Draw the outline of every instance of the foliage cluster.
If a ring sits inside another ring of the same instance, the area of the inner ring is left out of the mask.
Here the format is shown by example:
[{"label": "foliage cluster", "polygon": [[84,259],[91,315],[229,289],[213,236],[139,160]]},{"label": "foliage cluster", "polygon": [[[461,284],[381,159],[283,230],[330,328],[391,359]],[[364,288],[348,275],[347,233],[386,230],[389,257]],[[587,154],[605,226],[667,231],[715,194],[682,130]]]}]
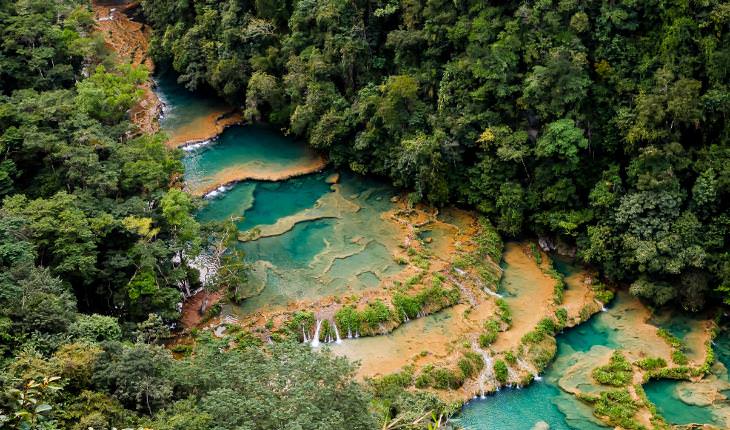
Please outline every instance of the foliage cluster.
[{"label": "foliage cluster", "polygon": [[611,280],[632,283],[632,293],[661,305],[673,301],[688,309],[700,309],[713,294],[730,302],[730,258],[727,254],[730,150],[727,117],[729,111],[730,39],[725,2],[717,0],[694,3],[659,0],[618,2],[551,0],[530,3],[437,0],[349,3],[333,0],[270,2],[143,0],[144,13],[154,29],[153,50],[157,63],[177,70],[180,82],[192,89],[209,86],[232,102],[244,107],[247,118],[275,123],[328,155],[332,162],[359,172],[389,177],[396,186],[410,189],[412,200],[468,203],[489,217],[499,231],[511,237],[527,233],[556,237],[577,247],[579,257],[598,266]]},{"label": "foliage cluster", "polygon": [[633,374],[632,365],[619,350],[615,350],[611,356],[607,365],[598,367],[592,370],[592,378],[599,383],[605,385],[609,385],[619,387],[626,386],[631,382]]}]

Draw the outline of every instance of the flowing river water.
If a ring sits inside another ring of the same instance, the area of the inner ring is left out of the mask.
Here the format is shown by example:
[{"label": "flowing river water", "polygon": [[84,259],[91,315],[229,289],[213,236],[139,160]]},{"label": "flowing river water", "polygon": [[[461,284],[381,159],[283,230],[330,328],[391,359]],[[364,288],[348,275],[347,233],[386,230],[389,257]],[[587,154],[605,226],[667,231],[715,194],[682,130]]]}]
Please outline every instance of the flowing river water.
[{"label": "flowing river water", "polygon": [[[323,161],[302,143],[283,136],[280,132],[267,126],[232,125],[211,142],[210,119],[225,114],[228,108],[216,99],[185,91],[167,75],[157,78],[157,91],[165,106],[160,127],[181,144],[188,137],[198,143],[184,147],[185,182],[194,194],[205,195],[206,204],[197,214],[199,221],[218,221],[238,216],[237,226],[241,234],[239,245],[252,267],[251,297],[238,306],[227,306],[227,313],[242,316],[272,307],[285,307],[300,301],[361,294],[378,288],[382,279],[396,275],[403,269],[395,260],[397,226],[383,217],[392,208],[397,191],[381,181],[323,168]],[[591,368],[605,363],[612,350],[619,348],[649,355],[668,346],[645,334],[660,325],[687,343],[689,356],[703,352],[694,340],[702,328],[691,316],[675,315],[646,322],[646,310],[635,298],[620,293],[607,310],[557,336],[557,356],[540,380],[524,388],[503,389],[494,394],[468,402],[452,423],[468,429],[599,429],[605,427],[592,413],[592,409],[572,395],[576,391],[591,393],[597,389],[590,379]],[[384,336],[345,340],[342,344],[332,346],[333,352],[361,361],[364,375],[388,374],[425,355],[438,356],[460,341],[460,327],[464,322],[462,304],[411,322]],[[644,386],[648,397],[670,424],[706,423],[730,429],[730,380],[726,369],[730,364],[730,338],[725,331],[716,340],[717,361],[712,374],[700,384],[671,381],[652,381]],[[505,265],[500,291],[514,309],[516,319],[530,319],[530,303],[543,276],[540,271],[511,257]],[[579,269],[557,259],[554,266],[565,275],[569,287]],[[438,253],[448,233],[445,229],[425,233]],[[516,245],[508,244],[508,254]]]}]

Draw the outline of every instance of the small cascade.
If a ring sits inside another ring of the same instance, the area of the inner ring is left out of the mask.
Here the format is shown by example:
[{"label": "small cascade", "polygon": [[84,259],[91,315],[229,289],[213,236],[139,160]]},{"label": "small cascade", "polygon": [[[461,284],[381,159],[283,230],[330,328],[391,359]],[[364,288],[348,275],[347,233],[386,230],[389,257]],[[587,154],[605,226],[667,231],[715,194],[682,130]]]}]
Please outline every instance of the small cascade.
[{"label": "small cascade", "polygon": [[359,331],[356,331],[355,334],[356,335],[353,337],[358,338],[360,337]]},{"label": "small cascade", "polygon": [[319,336],[322,323],[322,320],[318,320],[317,319],[315,332],[311,342],[312,347],[318,347],[320,344]]},{"label": "small cascade", "polygon": [[348,327],[348,331],[347,336],[348,339],[352,339],[353,337],[350,327]]},{"label": "small cascade", "polygon": [[303,325],[302,327],[303,339],[303,343],[308,343],[309,341],[306,331]]},{"label": "small cascade", "polygon": [[507,386],[512,386],[511,382],[512,383],[519,385],[520,378],[516,371],[511,367],[507,365],[508,375],[508,379],[511,383]]},{"label": "small cascade", "polygon": [[520,358],[520,359],[517,360],[519,367],[526,371],[531,373],[534,381],[540,381],[543,379],[542,378],[537,371],[527,364],[524,360]]},{"label": "small cascade", "polygon": [[494,291],[493,291],[487,287],[484,287],[483,290],[485,293],[491,296],[498,298],[502,298],[505,297],[501,294]]},{"label": "small cascade", "polygon": [[229,184],[224,184],[205,194],[204,194],[203,198],[206,199],[212,199],[227,192],[228,191],[233,188],[233,184],[231,183],[227,183]]},{"label": "small cascade", "polygon": [[474,350],[478,352],[482,356],[484,363],[484,367],[481,373],[480,373],[478,381],[480,389],[480,398],[486,398],[486,385],[490,383],[494,385],[499,392],[499,387],[494,376],[493,359],[489,353],[479,347],[475,340],[472,344]]},{"label": "small cascade", "polygon": [[608,310],[603,303],[597,300],[594,300],[595,302],[601,306],[601,312],[607,312]]},{"label": "small cascade", "polygon": [[403,312],[403,322],[405,323],[410,321],[410,320],[406,312]]},{"label": "small cascade", "polygon": [[191,152],[195,151],[212,143],[214,141],[212,140],[204,140],[202,141],[192,141],[181,146],[180,149],[181,149],[186,152]]},{"label": "small cascade", "polygon": [[336,337],[335,342],[337,344],[341,344],[342,342],[337,325],[333,322],[332,325],[334,327],[335,337]]}]

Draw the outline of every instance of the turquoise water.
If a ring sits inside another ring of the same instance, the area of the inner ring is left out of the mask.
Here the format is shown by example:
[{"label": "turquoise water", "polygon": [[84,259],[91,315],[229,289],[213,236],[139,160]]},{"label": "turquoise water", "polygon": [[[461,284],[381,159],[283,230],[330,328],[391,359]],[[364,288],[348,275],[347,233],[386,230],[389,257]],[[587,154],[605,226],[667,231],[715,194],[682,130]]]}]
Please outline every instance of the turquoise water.
[{"label": "turquoise water", "polygon": [[717,359],[724,364],[727,369],[730,369],[730,328],[726,327],[715,340],[715,351]]},{"label": "turquoise water", "polygon": [[[691,385],[682,382],[670,380],[658,380],[650,382],[644,386],[647,396],[656,406],[660,414],[671,424],[688,424],[692,423],[703,424],[712,424],[723,428],[727,423],[713,413],[713,409],[683,402],[678,391],[691,389]],[[725,329],[716,339],[714,348],[717,360],[724,365],[725,369],[730,369],[730,333]],[[680,319],[672,325],[674,330],[668,328],[676,337],[687,333],[685,329],[687,325],[685,319]],[[715,375],[720,379],[730,382],[730,377],[726,371]],[[730,398],[730,390],[726,390],[721,393]],[[730,403],[726,401],[726,407],[730,409]]]},{"label": "turquoise water", "polygon": [[239,231],[245,231],[257,226],[271,225],[281,218],[296,214],[304,208],[313,207],[318,200],[331,191],[331,186],[324,181],[326,174],[318,173],[279,182],[246,181],[235,185],[225,192],[211,199],[206,200],[202,209],[198,212],[197,217],[200,222],[220,221],[230,218],[231,216],[244,218],[237,223]]},{"label": "turquoise water", "polygon": [[243,217],[254,205],[254,196],[258,184],[255,182],[240,183],[226,192],[214,199],[206,200],[203,203],[204,206],[197,212],[197,219],[202,222],[217,222],[226,220],[232,217],[237,218]]},{"label": "turquoise water", "polygon": [[333,229],[334,220],[325,219],[308,222],[303,222],[296,225],[291,231],[281,235],[263,238],[255,241],[245,242],[239,245],[249,258],[268,261],[280,269],[306,269],[316,255],[322,252],[326,246],[326,242],[321,238]]},{"label": "turquoise water", "polygon": [[663,380],[656,380],[648,383],[643,386],[648,398],[656,405],[658,411],[665,419],[668,423],[675,424],[688,424],[692,423],[705,424],[712,424],[721,425],[715,419],[711,411],[707,408],[688,404],[679,399],[676,392],[677,385],[677,381]]},{"label": "turquoise water", "polygon": [[[387,185],[351,174],[343,174],[335,189],[324,181],[328,173],[309,175],[273,184],[257,183],[252,206],[243,213],[244,221],[238,225],[241,230],[273,224],[284,217],[300,215],[316,207],[332,215],[310,219],[303,216],[290,230],[238,244],[249,262],[267,266],[266,288],[257,296],[248,300],[233,312],[248,313],[265,306],[286,304],[300,300],[353,294],[377,287],[383,278],[397,273],[401,270],[390,250],[396,246],[397,231],[394,225],[384,222],[381,218],[382,213],[391,207],[390,199],[394,191]],[[209,201],[207,210],[218,213],[217,205],[231,206],[225,196]],[[234,185],[230,192],[236,192],[237,188],[250,182]],[[335,196],[339,200],[322,200]]]},{"label": "turquoise water", "polygon": [[278,219],[295,214],[305,208],[313,207],[317,201],[326,194],[331,192],[330,185],[325,182],[325,174],[313,174],[281,182],[257,182],[254,194],[254,205],[245,212],[245,218],[243,222],[238,224],[239,230],[244,231],[256,226],[274,224]]},{"label": "turquoise water", "polygon": [[282,135],[274,129],[265,126],[255,125],[241,126],[237,125],[228,128],[222,133],[214,144],[207,145],[190,152],[183,160],[185,167],[185,180],[190,188],[209,187],[214,183],[227,182],[232,179],[229,175],[222,181],[217,181],[215,175],[224,174],[233,170],[248,172],[252,175],[265,176],[269,174],[277,174],[286,169],[294,167],[312,159],[312,153],[303,143],[295,141]]},{"label": "turquoise water", "polygon": [[155,77],[155,82],[156,86],[155,91],[164,104],[163,112],[164,114],[160,120],[160,124],[163,130],[173,132],[178,129],[186,127],[200,118],[222,109],[227,109],[226,104],[216,97],[213,97],[202,91],[194,92],[189,91],[176,82],[176,77],[170,73],[164,73]]},{"label": "turquoise water", "polygon": [[[196,216],[200,222],[225,220],[235,216],[240,233],[255,229],[266,232],[256,239],[237,243],[252,268],[250,289],[258,294],[231,311],[238,313],[247,313],[275,305],[286,305],[294,301],[355,293],[378,287],[382,279],[401,270],[391,251],[397,248],[398,226],[381,218],[384,212],[394,207],[390,200],[395,194],[395,190],[383,182],[343,172],[338,185],[327,184],[326,178],[333,171],[309,174],[275,182],[271,180],[310,170],[321,163],[319,156],[301,142],[285,137],[276,129],[263,125],[230,126],[214,141],[204,145],[187,146],[184,159],[186,187],[197,195],[218,189],[208,195]],[[218,100],[186,91],[169,74],[157,77],[157,92],[166,105],[162,128],[173,136],[189,137],[201,134],[201,128],[212,117],[230,109]],[[225,188],[218,186],[233,183]]]},{"label": "turquoise water", "polygon": [[[400,271],[390,250],[398,245],[396,228],[383,220],[382,214],[393,207],[390,199],[396,191],[381,182],[351,174],[343,174],[339,185],[333,188],[325,182],[326,173],[318,173],[278,182],[243,181],[236,184],[215,198],[209,199],[196,216],[201,221],[219,221],[232,216],[243,218],[237,223],[240,231],[275,224],[278,220],[321,207],[326,198],[338,195],[336,215],[311,219],[304,217],[290,229],[271,236],[239,244],[247,259],[263,277],[263,291],[247,300],[233,312],[250,313],[270,305],[285,305],[294,301],[355,293],[378,287],[381,279]],[[528,429],[540,421],[547,422],[551,429],[595,430],[604,428],[592,415],[591,409],[560,388],[561,384],[571,383],[586,392],[592,388],[583,381],[563,381],[566,370],[579,364],[582,359],[601,355],[628,342],[637,342],[625,328],[620,331],[610,312],[600,314],[578,327],[558,336],[557,360],[546,370],[543,380],[523,389],[504,390],[486,399],[469,402],[455,421],[468,429]],[[282,136],[274,130],[260,126],[235,126],[226,130],[216,143],[189,152],[184,160],[188,185],[204,187],[217,182],[222,172],[239,169],[261,173],[283,170],[312,160],[312,154],[304,145]],[[159,90],[168,106],[162,125],[166,131],[184,127],[221,107],[219,101],[186,92],[169,78],[163,77],[158,80]],[[671,381],[647,385],[647,393],[670,421],[712,419],[710,412],[698,407],[689,408],[676,397]],[[718,359],[730,365],[730,341],[726,336],[718,340]],[[575,268],[559,260],[555,267],[568,276]],[[394,343],[392,350],[401,355],[408,340]],[[669,330],[686,336],[681,324]],[[362,354],[373,354],[366,347]],[[417,322],[406,327],[419,328]]]},{"label": "turquoise water", "polygon": [[605,428],[592,414],[591,409],[571,395],[560,389],[558,383],[565,370],[579,360],[581,351],[586,351],[595,345],[615,346],[615,341],[609,337],[602,316],[598,315],[576,329],[572,329],[558,336],[558,346],[557,359],[547,369],[542,381],[538,381],[522,389],[505,389],[484,399],[473,400],[464,407],[454,423],[471,430],[500,430],[529,429],[541,421],[548,423],[550,429],[596,430]]}]

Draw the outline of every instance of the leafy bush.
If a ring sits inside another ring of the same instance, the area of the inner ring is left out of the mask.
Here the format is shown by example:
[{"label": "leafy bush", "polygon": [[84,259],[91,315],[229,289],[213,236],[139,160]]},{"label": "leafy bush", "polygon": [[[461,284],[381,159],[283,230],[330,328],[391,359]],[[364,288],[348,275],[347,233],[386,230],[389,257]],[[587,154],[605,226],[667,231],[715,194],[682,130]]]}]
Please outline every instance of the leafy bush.
[{"label": "leafy bush", "polygon": [[287,326],[292,334],[298,337],[302,336],[302,331],[310,332],[314,328],[315,322],[314,312],[304,311],[298,311],[297,313],[296,311],[287,324]]},{"label": "leafy bush", "polygon": [[594,293],[596,299],[604,305],[610,302],[614,297],[614,292],[608,288],[605,284],[597,280],[593,280],[595,281],[591,284],[591,288]]},{"label": "leafy bush", "polygon": [[413,366],[408,366],[400,371],[372,380],[371,382],[377,396],[381,396],[386,395],[387,392],[399,388],[406,388],[411,386],[414,382]]},{"label": "leafy bush", "polygon": [[568,313],[566,309],[564,308],[560,308],[555,311],[555,315],[558,323],[557,326],[558,329],[561,330],[567,325]]},{"label": "leafy bush", "polygon": [[354,334],[360,330],[361,319],[360,315],[353,306],[346,306],[339,309],[335,314],[335,321],[341,333],[349,333]]},{"label": "leafy bush", "polygon": [[556,330],[556,326],[554,320],[550,318],[546,317],[540,320],[535,329],[527,333],[522,337],[521,342],[525,344],[532,344],[540,342],[548,336],[553,336]]},{"label": "leafy bush", "polygon": [[620,351],[614,351],[609,361],[608,365],[602,366],[594,369],[592,373],[593,378],[598,382],[605,385],[617,386],[624,386],[631,382],[633,373],[631,363],[624,357]]},{"label": "leafy bush", "polygon": [[482,356],[472,351],[468,351],[463,354],[463,357],[459,359],[458,366],[462,373],[465,378],[470,378],[476,375],[482,370],[484,366],[484,362]]},{"label": "leafy bush", "polygon": [[496,339],[498,335],[499,331],[499,326],[497,322],[493,320],[487,320],[484,325],[485,331],[479,335],[479,343],[480,347],[484,348],[492,344]]},{"label": "leafy bush", "polygon": [[380,324],[387,322],[390,319],[391,313],[390,309],[380,300],[375,300],[377,301],[368,304],[361,314],[361,320],[366,327],[372,330],[378,328]]},{"label": "leafy bush", "polygon": [[644,370],[654,370],[668,366],[667,365],[666,360],[660,357],[649,357],[637,361],[633,364]]},{"label": "leafy bush", "polygon": [[495,377],[499,382],[503,384],[507,382],[508,378],[508,369],[506,363],[500,359],[496,359],[493,366],[494,370]]},{"label": "leafy bush", "polygon": [[630,393],[625,389],[620,390],[614,390],[601,393],[594,403],[594,414],[600,417],[606,417],[611,425],[618,426],[627,429],[639,429],[644,428],[634,418],[640,406],[632,399]]},{"label": "leafy bush", "polygon": [[417,297],[408,296],[402,293],[396,293],[393,297],[392,301],[397,313],[398,317],[405,321],[404,315],[405,316],[411,319],[416,318],[421,311],[422,305]]},{"label": "leafy bush", "polygon": [[512,320],[512,314],[508,304],[504,299],[500,298],[496,300],[496,304],[498,308],[497,313],[498,317],[505,323],[509,326],[511,326]]},{"label": "leafy bush", "polygon": [[432,387],[436,389],[457,389],[463,384],[464,378],[460,371],[453,371],[447,368],[435,367],[430,367],[425,369],[416,381],[416,387],[421,388]]},{"label": "leafy bush", "polygon": [[676,350],[672,351],[671,356],[673,362],[678,365],[687,365],[689,361],[687,357],[683,351],[679,350]]},{"label": "leafy bush", "polygon": [[109,316],[94,314],[89,315],[81,314],[69,328],[69,333],[75,338],[85,340],[89,342],[94,342],[115,341],[121,339],[122,333],[121,328],[118,323],[116,318]]}]

